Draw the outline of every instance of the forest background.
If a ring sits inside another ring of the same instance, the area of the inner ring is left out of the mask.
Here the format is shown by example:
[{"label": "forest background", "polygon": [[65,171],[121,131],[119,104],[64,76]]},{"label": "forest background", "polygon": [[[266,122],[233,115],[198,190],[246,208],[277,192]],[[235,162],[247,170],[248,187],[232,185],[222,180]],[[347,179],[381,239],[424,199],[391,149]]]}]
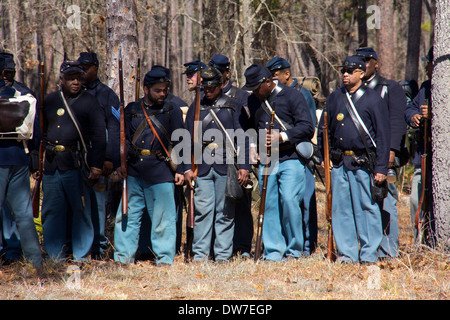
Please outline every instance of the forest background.
[{"label": "forest background", "polygon": [[420,57],[425,56],[434,39],[433,32],[435,13],[435,0],[347,0],[341,1],[319,0],[268,0],[262,1],[240,0],[167,0],[124,0],[118,5],[106,0],[0,0],[0,50],[5,50],[14,54],[17,67],[16,80],[23,82],[35,91],[39,91],[39,60],[45,61],[46,93],[56,90],[59,74],[59,67],[64,58],[77,59],[81,51],[95,51],[100,59],[100,79],[114,88],[117,68],[114,64],[117,60],[117,48],[111,51],[112,40],[122,36],[125,75],[129,81],[125,81],[125,91],[126,103],[133,101],[135,86],[137,60],[141,58],[141,74],[145,74],[154,64],[164,65],[172,70],[172,91],[190,104],[194,98],[188,93],[183,73],[183,64],[198,59],[208,63],[212,55],[219,53],[228,56],[231,62],[232,79],[239,87],[244,84],[243,74],[246,68],[254,62],[264,64],[277,54],[291,62],[293,76],[315,76],[320,79],[325,97],[340,84],[338,68],[347,55],[352,55],[358,47],[373,46],[378,53],[381,75],[397,81],[414,79],[420,84],[426,77]]}]

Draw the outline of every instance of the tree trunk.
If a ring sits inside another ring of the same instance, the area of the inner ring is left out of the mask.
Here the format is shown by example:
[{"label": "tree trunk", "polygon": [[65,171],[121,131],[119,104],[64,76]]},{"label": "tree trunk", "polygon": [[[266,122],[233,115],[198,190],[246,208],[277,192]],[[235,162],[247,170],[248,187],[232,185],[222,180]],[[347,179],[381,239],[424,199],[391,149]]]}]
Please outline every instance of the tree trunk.
[{"label": "tree trunk", "polygon": [[171,89],[175,92],[179,92],[181,87],[181,78],[182,80],[180,69],[181,62],[180,57],[182,51],[180,50],[179,31],[179,15],[177,14],[178,4],[178,0],[170,0],[170,15],[169,13],[170,20],[170,27],[169,31],[170,45],[169,64],[165,66],[170,68],[172,73],[172,87]]},{"label": "tree trunk", "polygon": [[433,155],[432,182],[432,189],[434,197],[434,209],[436,224],[437,241],[440,247],[446,251],[450,251],[450,177],[450,140],[448,139],[450,132],[450,104],[448,98],[450,95],[450,75],[448,71],[450,68],[450,40],[449,36],[450,30],[450,0],[441,0],[436,3],[435,37],[434,48],[434,68],[432,78],[432,144]]},{"label": "tree trunk", "polygon": [[357,9],[358,9],[357,13],[358,31],[358,43],[359,47],[367,47],[368,40],[367,31],[367,1],[365,0],[356,0]]},{"label": "tree trunk", "polygon": [[244,70],[251,65],[252,61],[251,59],[252,57],[251,50],[252,52],[253,34],[254,36],[253,29],[253,21],[248,18],[252,16],[251,3],[249,0],[242,0],[242,12],[240,13],[241,25],[243,26],[242,35],[243,33],[242,44],[242,48],[243,62]]},{"label": "tree trunk", "polygon": [[377,30],[377,47],[376,49],[378,57],[380,74],[389,79],[396,79],[396,55],[395,57],[396,31],[394,28],[394,0],[378,0],[377,3],[380,10],[381,28]]},{"label": "tree trunk", "polygon": [[421,34],[421,28],[422,6],[422,0],[410,0],[408,31],[408,35],[407,54],[406,62],[405,79],[410,80],[412,79],[418,81],[419,67],[420,44]]},{"label": "tree trunk", "polygon": [[124,101],[125,106],[129,103],[135,100],[135,86],[137,66],[139,51],[137,32],[137,8],[134,0],[123,0],[119,1],[113,0],[106,0],[106,59],[107,83],[119,96],[119,78],[118,65],[119,51],[121,48],[123,63],[123,75]]}]

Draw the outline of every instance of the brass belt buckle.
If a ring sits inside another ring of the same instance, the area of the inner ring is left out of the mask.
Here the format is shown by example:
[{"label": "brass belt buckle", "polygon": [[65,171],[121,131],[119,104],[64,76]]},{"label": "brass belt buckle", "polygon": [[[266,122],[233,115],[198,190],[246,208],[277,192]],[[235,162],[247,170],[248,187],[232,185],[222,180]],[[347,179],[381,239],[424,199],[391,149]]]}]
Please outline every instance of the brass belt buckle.
[{"label": "brass belt buckle", "polygon": [[64,152],[66,150],[65,147],[66,146],[60,145],[56,145],[55,147],[55,151],[60,152]]},{"label": "brass belt buckle", "polygon": [[213,142],[214,143],[211,143],[207,145],[208,149],[213,150],[218,149],[219,145],[218,144]]},{"label": "brass belt buckle", "polygon": [[344,155],[347,156],[354,156],[355,155],[354,151],[350,150],[346,150],[345,152],[344,150]]},{"label": "brass belt buckle", "polygon": [[151,155],[151,151],[148,149],[142,149],[141,151],[141,155],[144,156],[149,156]]}]

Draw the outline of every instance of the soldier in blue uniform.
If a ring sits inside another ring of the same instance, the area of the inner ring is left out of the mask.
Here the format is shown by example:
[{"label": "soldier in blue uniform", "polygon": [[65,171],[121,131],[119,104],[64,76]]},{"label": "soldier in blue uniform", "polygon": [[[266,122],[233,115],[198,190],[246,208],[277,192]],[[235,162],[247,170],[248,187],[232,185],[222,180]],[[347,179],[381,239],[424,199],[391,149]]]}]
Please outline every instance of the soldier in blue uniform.
[{"label": "soldier in blue uniform", "polygon": [[[146,211],[149,215],[151,223],[150,237],[152,250],[156,257],[156,265],[171,265],[175,256],[176,234],[176,210],[174,192],[174,184],[180,185],[184,184],[183,166],[178,166],[175,173],[171,169],[168,152],[172,132],[179,128],[183,128],[182,111],[165,102],[167,94],[167,81],[165,73],[160,70],[151,70],[144,77],[144,97],[138,101],[128,104],[125,110],[125,122],[128,159],[127,163],[128,209],[128,214],[124,217],[121,204],[116,216],[114,241],[115,245],[114,260],[123,263],[133,263],[138,246],[141,216]],[[119,177],[124,178],[123,172],[118,168]]]},{"label": "soldier in blue uniform", "polygon": [[[364,79],[364,85],[376,91],[386,103],[389,111],[390,129],[390,153],[388,167],[390,175],[395,177],[396,173],[395,170],[398,168],[401,148],[401,144],[405,142],[407,126],[404,119],[404,114],[406,106],[406,96],[400,84],[395,81],[384,78],[378,72],[378,58],[374,49],[370,47],[357,49],[355,54],[364,58],[366,62],[366,71]],[[399,238],[398,215],[396,204],[398,200],[398,191],[394,180],[387,185],[389,191],[380,208],[381,209],[383,228],[383,239],[379,249],[379,258],[397,257],[399,248]]]},{"label": "soldier in blue uniform", "polygon": [[[24,141],[0,139],[0,208],[8,208],[8,212],[13,212],[15,219],[14,227],[17,227],[17,231],[21,241],[17,241],[17,245],[21,246],[25,258],[31,261],[36,268],[42,266],[42,256],[39,241],[34,222],[30,193],[30,181],[29,156],[28,152],[39,148],[39,143],[41,135],[38,118],[35,116],[33,138],[24,145]],[[5,86],[5,81],[0,77],[0,97],[6,98],[10,98],[16,95],[16,90],[9,86]],[[5,58],[0,55],[0,72],[2,72],[6,64]],[[11,257],[7,256],[4,258],[14,260],[17,256]],[[26,145],[28,150],[24,146]]]},{"label": "soldier in blue uniform", "polygon": [[[233,248],[234,254],[239,254],[245,257],[250,257],[254,230],[253,223],[253,217],[251,211],[251,204],[252,196],[251,192],[247,192],[238,202],[235,206],[235,222]],[[247,103],[249,94],[248,92],[233,85],[233,82],[230,78],[230,63],[229,58],[221,54],[217,54],[212,56],[209,64],[217,69],[222,73],[223,85],[223,92],[225,95],[237,100],[241,104],[249,116]]]},{"label": "soldier in blue uniform", "polygon": [[44,247],[50,258],[61,260],[66,258],[66,241],[71,241],[74,260],[85,260],[89,256],[94,236],[94,232],[91,218],[91,203],[89,195],[88,186],[96,182],[101,177],[106,147],[106,129],[103,111],[96,98],[82,89],[83,69],[78,61],[64,61],[60,68],[60,81],[61,89],[46,96],[44,102],[44,132],[45,152],[44,173],[42,184],[44,194],[42,206],[42,217],[44,240]]},{"label": "soldier in blue uniform", "polygon": [[[17,227],[10,209],[6,203],[5,203],[1,209],[0,226],[0,253],[5,263],[9,263],[15,261],[22,255],[22,251],[20,243],[20,236]],[[2,59],[2,65],[0,69],[0,78],[3,82],[3,90],[10,91],[10,94],[23,94],[30,93],[35,97],[31,90],[24,85],[20,84],[14,79],[15,75],[15,63],[13,54],[5,52],[0,52],[0,59]],[[16,90],[9,90],[11,86]],[[4,95],[8,95],[5,91]]]},{"label": "soldier in blue uniform", "polygon": [[[428,79],[421,84],[419,92],[411,102],[406,106],[404,117],[409,126],[417,129],[413,136],[413,139],[416,146],[412,162],[414,166],[414,171],[411,184],[410,211],[412,225],[414,228],[414,236],[416,241],[418,238],[418,231],[415,227],[415,217],[423,187],[422,176],[421,157],[424,152],[424,125],[423,118],[431,119],[431,110],[428,110],[427,100],[432,104],[431,84],[433,65],[433,47],[431,47],[426,56],[421,59],[426,62],[426,70]],[[432,234],[434,234],[434,217],[432,201],[429,201],[429,205],[428,209],[431,216],[431,222]],[[431,177],[432,171],[428,170],[428,189],[431,193]],[[431,133],[431,121],[429,121],[429,127],[428,129]],[[430,140],[428,147],[431,151],[431,142]],[[431,194],[428,199],[432,199]]]},{"label": "soldier in blue uniform", "polygon": [[[107,144],[105,158],[103,165],[103,172],[98,184],[90,188],[92,209],[91,214],[92,221],[94,228],[94,239],[92,247],[92,257],[101,257],[104,253],[108,244],[108,240],[105,235],[105,226],[107,214],[108,200],[112,198],[107,195],[112,192],[116,197],[120,197],[120,193],[113,191],[119,189],[114,187],[111,175],[114,169],[120,165],[119,145],[120,127],[118,119],[120,102],[118,97],[114,91],[99,80],[98,76],[99,62],[96,53],[92,52],[81,52],[78,59],[84,72],[84,78],[83,85],[87,92],[96,98],[103,110],[107,133]],[[117,212],[118,201],[111,209],[111,212]],[[121,185],[119,179],[116,179],[118,185]]]},{"label": "soldier in blue uniform", "polygon": [[[150,237],[149,233],[151,229],[148,215],[143,214],[141,225],[141,230],[139,242],[139,259],[143,260],[152,255],[151,250]],[[180,252],[182,236],[182,227],[183,221],[182,217],[183,213],[183,207],[185,202],[184,197],[183,185],[175,185],[175,202],[177,214],[177,222],[176,227],[177,231],[176,252]],[[171,74],[170,69],[159,65],[154,65],[150,70],[159,70],[165,73],[165,77],[167,86],[167,95],[165,99],[166,102],[171,104],[176,108],[188,108],[187,103],[170,91],[171,79]]]},{"label": "soldier in blue uniform", "polygon": [[[332,197],[332,225],[339,261],[353,263],[371,264],[377,262],[378,256],[378,249],[383,237],[380,209],[377,203],[372,197],[368,157],[365,145],[369,147],[369,151],[373,156],[375,162],[371,165],[375,183],[382,184],[386,178],[390,144],[389,124],[386,120],[389,116],[387,106],[376,91],[365,87],[363,83],[366,67],[365,61],[362,57],[354,56],[348,56],[341,67],[343,86],[332,93],[327,99],[328,123],[330,142]],[[366,145],[348,111],[346,103],[350,109],[352,103],[359,114],[360,120],[369,133],[363,132]],[[323,156],[323,115],[319,121],[318,144]]]},{"label": "soldier in blue uniform", "polygon": [[[235,205],[233,201],[224,196],[227,178],[227,156],[226,152],[227,138],[220,124],[227,130],[232,129],[236,130],[242,129],[242,125],[246,123],[247,116],[238,101],[223,94],[222,74],[215,67],[207,66],[201,73],[204,95],[201,101],[200,119],[202,132],[202,144],[203,148],[202,159],[198,160],[198,172],[195,184],[194,202],[195,210],[194,236],[192,248],[194,256],[194,261],[206,261],[212,248],[215,261],[221,262],[229,260],[233,252]],[[250,165],[244,160],[245,164],[238,162],[239,172],[239,184],[245,185],[249,176]],[[193,133],[194,111],[195,105],[191,104],[186,117],[186,127],[192,136]],[[191,186],[193,174],[189,167],[186,167],[185,177],[187,186]],[[247,143],[244,148],[247,155],[248,148]],[[217,120],[212,114],[216,114]]]},{"label": "soldier in blue uniform", "polygon": [[[301,207],[303,216],[304,236],[304,254],[307,255],[313,253],[317,245],[317,208],[315,190],[315,179],[313,169],[313,163],[306,167],[306,177],[305,192]],[[310,112],[314,127],[316,127],[316,104],[310,91],[303,87],[299,81],[291,75],[290,64],[286,59],[276,56],[267,63],[266,67],[271,71],[273,79],[278,81],[285,85],[299,90],[303,95],[306,100]]]},{"label": "soldier in blue uniform", "polygon": [[[2,209],[2,211],[0,234],[2,234],[3,246],[2,250],[0,252],[6,261],[13,261],[19,258],[22,253],[20,242],[20,236],[17,227],[10,209],[5,203]],[[6,52],[0,52],[0,57],[4,58],[4,65],[0,73],[1,77],[4,81],[6,87],[13,87],[20,95],[31,94],[35,99],[36,97],[34,92],[24,84],[15,79],[16,70],[15,69],[14,55]],[[38,148],[35,149],[30,151],[30,156],[37,158],[38,154]],[[39,110],[41,101],[37,101],[36,109]],[[29,143],[33,144],[34,139]]]},{"label": "soldier in blue uniform", "polygon": [[[279,153],[278,161],[273,161],[271,166],[276,169],[268,177],[267,193],[262,238],[264,246],[264,259],[268,260],[279,261],[286,258],[298,258],[302,256],[304,251],[303,220],[300,205],[305,193],[305,165],[304,160],[300,159],[296,151],[297,144],[311,139],[314,133],[314,128],[310,113],[304,96],[297,90],[273,81],[271,73],[266,67],[254,63],[245,72],[246,82],[245,89],[253,92],[248,99],[248,105],[250,112],[250,124],[259,131],[270,128],[270,113],[265,104],[265,100],[267,100],[280,120],[287,129],[284,131],[280,130],[281,126],[277,119],[274,123],[274,131],[272,135],[260,136],[259,140],[264,139],[269,146],[279,144],[278,150],[274,149],[272,154]],[[260,165],[259,172],[260,189],[262,185],[264,165]],[[259,150],[260,159],[265,158],[264,150]]]}]

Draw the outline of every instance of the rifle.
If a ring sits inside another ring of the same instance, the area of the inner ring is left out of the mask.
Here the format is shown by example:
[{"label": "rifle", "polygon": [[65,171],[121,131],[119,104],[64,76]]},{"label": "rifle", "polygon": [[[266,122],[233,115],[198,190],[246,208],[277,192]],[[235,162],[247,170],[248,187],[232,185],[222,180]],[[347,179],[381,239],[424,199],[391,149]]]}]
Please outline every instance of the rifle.
[{"label": "rifle", "polygon": [[138,101],[140,97],[140,58],[138,58],[137,70],[136,79],[135,96],[135,100]]},{"label": "rifle", "polygon": [[32,192],[32,201],[33,217],[38,219],[39,215],[40,195],[41,184],[43,175],[44,149],[44,131],[43,133],[44,125],[44,116],[43,107],[45,92],[44,86],[45,82],[44,69],[44,62],[40,62],[40,86],[41,84],[40,101],[39,120],[41,132],[41,138],[39,150],[39,167],[34,188]]},{"label": "rifle", "polygon": [[201,90],[201,67],[199,62],[197,73],[197,80],[195,97],[194,112],[194,118],[192,139],[191,162],[191,169],[194,174],[194,180],[192,181],[192,185],[189,189],[189,199],[187,216],[186,225],[186,239],[185,258],[185,262],[188,262],[192,252],[193,233],[194,225],[194,217],[195,213],[194,200],[194,196],[195,180],[197,176],[198,167],[197,166],[195,156],[195,148],[198,143],[199,139],[198,134],[198,125],[200,118]]},{"label": "rifle", "polygon": [[119,80],[120,102],[120,150],[121,168],[122,174],[126,177],[123,179],[122,202],[122,214],[127,216],[128,212],[127,184],[127,177],[126,179],[127,169],[127,160],[126,143],[125,126],[124,103],[123,75],[122,60],[122,56],[121,49],[119,49],[119,62],[118,60],[119,68]]},{"label": "rifle", "polygon": [[335,259],[334,251],[332,224],[332,197],[331,184],[330,161],[329,139],[328,124],[328,119],[326,105],[323,110],[323,143],[324,153],[325,187],[325,197],[326,205],[325,204],[328,233],[327,252],[326,258],[332,261]]},{"label": "rifle", "polygon": [[[262,229],[263,227],[265,208],[265,203],[267,191],[268,175],[268,171],[270,164],[269,158],[271,157],[271,147],[267,147],[267,156],[266,163],[264,168],[263,177],[263,181],[260,200],[260,204],[258,217],[255,250],[254,260],[255,262],[259,260],[261,255]],[[268,135],[270,135],[273,129],[274,125],[275,112],[276,111],[272,110],[270,124],[269,128]]]},{"label": "rifle", "polygon": [[[428,181],[429,159],[428,154],[429,150],[428,146],[429,140],[429,121],[427,118],[423,118],[424,138],[424,150],[421,156],[421,169],[422,189],[417,211],[415,215],[415,227],[418,231],[418,242],[423,243],[425,239],[428,228],[424,228],[429,222],[429,194]],[[428,111],[430,114],[430,107],[429,100],[425,98],[425,103],[428,107]]]}]

